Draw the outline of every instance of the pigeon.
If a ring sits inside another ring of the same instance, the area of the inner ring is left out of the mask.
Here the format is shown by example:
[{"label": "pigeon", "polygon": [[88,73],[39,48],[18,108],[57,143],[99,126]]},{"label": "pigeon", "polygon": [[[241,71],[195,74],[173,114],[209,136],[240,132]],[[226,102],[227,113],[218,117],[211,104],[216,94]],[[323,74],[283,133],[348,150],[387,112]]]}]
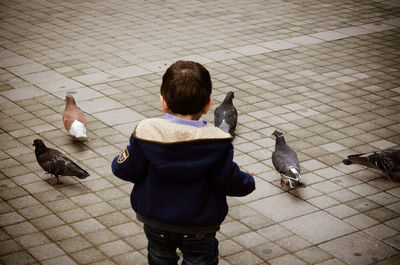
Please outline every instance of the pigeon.
[{"label": "pigeon", "polygon": [[71,136],[80,141],[87,139],[86,130],[87,122],[83,110],[79,108],[76,104],[74,97],[68,93],[65,98],[66,104],[65,109],[63,113],[63,120],[64,126]]},{"label": "pigeon", "polygon": [[231,92],[228,92],[223,102],[215,109],[214,116],[214,122],[215,126],[219,128],[225,132],[229,133],[233,136],[234,136],[234,132],[237,124],[237,120],[238,116],[237,111],[232,102],[232,100],[234,97],[234,92],[230,91]]},{"label": "pigeon", "polygon": [[[272,135],[276,136],[275,150],[272,154],[272,162],[276,170],[280,173],[281,177],[281,185],[286,184],[293,188],[305,187],[305,184],[302,182],[300,172],[301,171],[298,158],[296,152],[287,145],[282,131],[276,129]],[[285,182],[284,180],[288,180]]]},{"label": "pigeon", "polygon": [[359,164],[371,168],[381,170],[388,180],[393,181],[400,181],[398,174],[400,173],[400,150],[390,149],[386,149],[381,151],[377,151],[361,154],[348,155],[347,159],[342,160],[345,165],[355,164]]},{"label": "pigeon", "polygon": [[41,139],[35,139],[32,146],[35,146],[35,155],[39,165],[48,173],[55,176],[57,179],[57,184],[61,184],[58,176],[77,176],[80,180],[90,176],[88,172],[80,167],[73,161],[58,150],[46,147],[46,146]]}]

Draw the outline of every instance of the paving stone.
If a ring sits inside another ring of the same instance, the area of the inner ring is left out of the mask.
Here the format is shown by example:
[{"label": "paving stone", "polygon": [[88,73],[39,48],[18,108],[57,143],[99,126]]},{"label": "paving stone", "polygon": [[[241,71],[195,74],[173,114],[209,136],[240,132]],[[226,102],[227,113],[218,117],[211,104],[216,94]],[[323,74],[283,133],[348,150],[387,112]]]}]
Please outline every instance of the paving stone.
[{"label": "paving stone", "polygon": [[106,124],[110,126],[117,125],[123,123],[132,122],[136,122],[140,120],[144,119],[144,116],[130,109],[124,108],[120,108],[122,109],[117,109],[106,111],[95,113],[92,115],[95,117]]},{"label": "paving stone", "polygon": [[92,243],[91,245],[87,240],[80,236],[76,236],[76,237],[69,238],[62,240],[59,241],[58,244],[63,250],[68,252],[69,253],[70,253],[92,247]]},{"label": "paving stone", "polygon": [[143,231],[143,229],[139,226],[133,222],[128,222],[130,223],[127,223],[115,226],[111,228],[112,231],[121,237],[136,235],[136,234],[144,232]]},{"label": "paving stone", "polygon": [[248,265],[255,264],[259,264],[262,260],[250,252],[248,251],[243,251],[224,258],[231,264],[250,264]]},{"label": "paving stone", "polygon": [[364,211],[375,209],[379,207],[377,204],[365,198],[360,198],[346,203],[346,204],[355,209],[361,212],[366,212]]},{"label": "paving stone", "polygon": [[55,215],[49,215],[47,216],[46,216],[31,220],[32,223],[38,228],[43,230],[62,225],[65,223],[59,218]]},{"label": "paving stone", "polygon": [[78,264],[69,257],[67,256],[61,256],[59,257],[58,257],[44,261],[43,260],[42,264],[47,265],[55,264],[62,265],[71,265]]},{"label": "paving stone", "polygon": [[147,248],[147,239],[144,233],[140,234],[124,238],[125,242],[126,242],[131,245],[134,249],[139,250],[141,250]]},{"label": "paving stone", "polygon": [[13,237],[31,233],[37,231],[37,228],[31,224],[32,223],[26,221],[21,223],[11,225],[4,227],[4,230]]},{"label": "paving stone", "polygon": [[290,252],[294,252],[305,248],[310,246],[312,244],[311,243],[296,235],[294,235],[274,241],[274,243]]},{"label": "paving stone", "polygon": [[243,250],[243,247],[234,241],[233,241],[229,239],[228,240],[224,240],[219,242],[219,251],[221,256],[226,256],[239,252]]},{"label": "paving stone", "polygon": [[296,256],[304,261],[308,264],[315,264],[326,260],[330,258],[331,258],[331,256],[317,247],[312,247],[301,250],[295,253]]},{"label": "paving stone", "polygon": [[384,208],[378,208],[376,209],[370,210],[364,213],[365,214],[381,222],[388,221],[394,218],[398,217],[399,214],[388,209]]},{"label": "paving stone", "polygon": [[395,236],[397,233],[397,231],[383,224],[379,224],[375,226],[373,226],[363,230],[366,233],[375,238],[379,240],[385,239],[389,237]]},{"label": "paving stone", "polygon": [[119,225],[124,224],[130,221],[130,219],[124,215],[119,212],[114,212],[109,214],[108,214],[98,217],[97,216],[97,220],[107,227],[110,227]]},{"label": "paving stone", "polygon": [[64,222],[69,223],[73,223],[82,220],[88,219],[91,216],[80,208],[75,208],[77,209],[72,209],[67,211],[58,213],[58,215]]},{"label": "paving stone", "polygon": [[88,219],[80,221],[71,224],[72,227],[80,233],[87,233],[99,230],[104,229],[104,226],[94,219]]},{"label": "paving stone", "polygon": [[339,204],[339,201],[336,200],[326,195],[322,195],[320,196],[314,197],[310,199],[307,200],[308,202],[317,207],[323,209]]},{"label": "paving stone", "polygon": [[[250,203],[249,204],[250,207],[253,208],[261,213],[266,216],[277,222],[289,219],[315,211],[317,208],[303,201],[297,199],[293,195],[287,194],[279,194],[267,198]],[[285,212],[280,210],[285,209]]]},{"label": "paving stone", "polygon": [[346,218],[346,217],[354,215],[358,213],[359,212],[346,205],[341,204],[339,205],[333,206],[329,208],[325,209],[326,211],[340,219]]},{"label": "paving stone", "polygon": [[114,241],[118,238],[115,234],[110,231],[106,229],[101,229],[103,230],[97,230],[94,232],[84,234],[84,237],[88,239],[92,244],[102,244],[107,242]]},{"label": "paving stone", "polygon": [[23,217],[16,212],[11,212],[7,213],[0,215],[0,225],[3,226],[9,225],[22,222],[25,220]]},{"label": "paving stone", "polygon": [[273,241],[292,235],[293,233],[278,224],[276,224],[260,230],[258,232],[263,236],[267,238],[268,240]]},{"label": "paving stone", "polygon": [[330,259],[322,262],[320,263],[317,264],[319,265],[342,265],[346,264],[341,261],[335,258],[334,259]]},{"label": "paving stone", "polygon": [[273,265],[290,264],[300,264],[298,265],[307,264],[294,256],[290,254],[288,254],[283,256],[282,256],[268,261],[269,264]]},{"label": "paving stone", "polygon": [[350,201],[352,201],[360,197],[359,195],[347,189],[340,189],[342,190],[338,190],[331,193],[329,193],[329,196],[343,203]]},{"label": "paving stone", "polygon": [[77,234],[70,226],[64,225],[62,226],[60,226],[49,229],[45,231],[46,235],[48,235],[52,240],[57,242],[66,238],[68,238],[76,236]]},{"label": "paving stone", "polygon": [[132,253],[129,253],[118,256],[113,258],[116,262],[116,264],[126,265],[130,264],[141,265],[147,264],[147,259],[143,254],[136,252]]},{"label": "paving stone", "polygon": [[395,218],[385,222],[385,224],[389,226],[394,229],[399,230],[398,228],[400,227],[399,225],[400,223],[400,217],[397,217]]},{"label": "paving stone", "polygon": [[382,205],[393,204],[391,203],[399,202],[400,199],[385,192],[381,192],[370,196],[367,196],[368,199],[375,202],[376,203]]},{"label": "paving stone", "polygon": [[0,250],[0,256],[3,256],[10,253],[16,252],[20,250],[22,250],[21,249],[15,241],[11,239],[4,241],[2,241],[2,248]]},{"label": "paving stone", "polygon": [[355,227],[359,229],[363,229],[369,227],[378,223],[376,220],[366,215],[362,214],[358,214],[353,216],[343,219],[343,221],[344,221]]},{"label": "paving stone", "polygon": [[45,244],[50,243],[49,239],[43,234],[39,232],[29,234],[20,236],[16,238],[16,239],[20,245],[21,244],[24,248],[28,248],[37,246]]},{"label": "paving stone", "polygon": [[[358,232],[321,244],[319,247],[330,254],[345,262],[349,264],[366,264],[374,262],[377,262],[390,257],[398,253],[396,250],[384,244],[362,232]],[[358,243],[360,242],[365,242],[362,244]]]},{"label": "paving stone", "polygon": [[255,232],[250,232],[248,233],[237,236],[232,239],[236,242],[237,242],[245,248],[247,249],[265,243],[269,241]]},{"label": "paving stone", "polygon": [[41,261],[56,257],[57,257],[64,254],[62,250],[55,245],[54,243],[50,243],[50,244],[43,245],[31,248],[28,249],[28,250],[32,256],[36,258],[37,260]]},{"label": "paving stone", "polygon": [[[339,236],[344,235],[351,233],[355,231],[355,229],[347,224],[336,218],[324,212],[316,212],[287,221],[280,223],[285,227],[293,232],[297,234],[314,244],[316,244],[339,237]],[[316,234],[315,231],[320,231]]]},{"label": "paving stone", "polygon": [[99,249],[109,257],[119,255],[128,252],[132,251],[132,248],[124,242],[121,240],[116,240],[118,241],[109,242],[99,246]]},{"label": "paving stone", "polygon": [[30,254],[25,251],[20,251],[18,252],[12,253],[8,255],[0,257],[0,261],[4,264],[10,264],[21,265],[34,264],[35,260],[36,261]]},{"label": "paving stone", "polygon": [[99,261],[105,258],[105,257],[99,250],[92,248],[88,248],[90,249],[87,249],[72,253],[71,255],[73,259],[77,261],[78,264],[86,264],[93,263],[97,261]]}]

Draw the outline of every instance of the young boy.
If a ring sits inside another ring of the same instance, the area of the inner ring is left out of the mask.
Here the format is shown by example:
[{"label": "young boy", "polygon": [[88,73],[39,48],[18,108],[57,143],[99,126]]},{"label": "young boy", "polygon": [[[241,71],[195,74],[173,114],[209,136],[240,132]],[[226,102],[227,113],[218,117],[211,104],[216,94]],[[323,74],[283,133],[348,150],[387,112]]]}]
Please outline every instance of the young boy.
[{"label": "young boy", "polygon": [[199,120],[202,115],[207,113],[211,106],[211,97],[212,85],[209,73],[201,64],[189,61],[178,61],[170,66],[162,78],[160,102],[165,115],[164,119],[156,118],[142,120],[136,127],[124,152],[112,161],[112,173],[121,179],[135,183],[131,195],[131,203],[138,220],[144,223],[144,230],[148,240],[148,264],[176,265],[179,259],[175,249],[179,248],[183,254],[183,264],[218,264],[218,242],[215,236],[228,212],[226,196],[244,196],[255,190],[255,181],[251,175],[240,170],[238,166],[233,160],[233,148],[230,135],[215,127],[207,127],[205,121]]}]

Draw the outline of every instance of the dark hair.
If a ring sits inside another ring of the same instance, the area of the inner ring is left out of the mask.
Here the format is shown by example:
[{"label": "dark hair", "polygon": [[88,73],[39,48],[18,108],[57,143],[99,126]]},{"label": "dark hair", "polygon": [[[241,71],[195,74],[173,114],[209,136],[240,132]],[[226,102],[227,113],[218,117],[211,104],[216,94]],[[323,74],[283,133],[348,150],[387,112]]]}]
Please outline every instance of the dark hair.
[{"label": "dark hair", "polygon": [[202,110],[209,102],[212,89],[212,84],[210,75],[207,69],[197,62],[189,61],[177,61],[170,66],[163,75],[161,87],[160,91],[170,111],[173,113],[184,115],[191,115],[200,113]]}]

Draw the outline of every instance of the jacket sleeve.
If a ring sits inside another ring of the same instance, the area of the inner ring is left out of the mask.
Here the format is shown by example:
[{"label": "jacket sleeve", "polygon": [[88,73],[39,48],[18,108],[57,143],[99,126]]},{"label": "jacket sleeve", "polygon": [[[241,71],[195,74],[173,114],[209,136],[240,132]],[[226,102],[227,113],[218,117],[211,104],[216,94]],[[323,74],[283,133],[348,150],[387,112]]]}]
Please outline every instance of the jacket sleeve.
[{"label": "jacket sleeve", "polygon": [[111,165],[113,174],[119,178],[129,182],[137,183],[141,181],[146,176],[147,172],[147,161],[144,155],[142,150],[135,139],[133,134],[130,139],[130,144],[126,146],[126,147],[122,154],[119,155],[114,158]]},{"label": "jacket sleeve", "polygon": [[255,180],[250,174],[240,170],[239,166],[233,161],[233,146],[231,146],[227,152],[227,153],[216,167],[218,169],[214,172],[215,174],[212,181],[215,188],[220,192],[225,195],[230,196],[244,196],[250,194],[255,188]]}]

